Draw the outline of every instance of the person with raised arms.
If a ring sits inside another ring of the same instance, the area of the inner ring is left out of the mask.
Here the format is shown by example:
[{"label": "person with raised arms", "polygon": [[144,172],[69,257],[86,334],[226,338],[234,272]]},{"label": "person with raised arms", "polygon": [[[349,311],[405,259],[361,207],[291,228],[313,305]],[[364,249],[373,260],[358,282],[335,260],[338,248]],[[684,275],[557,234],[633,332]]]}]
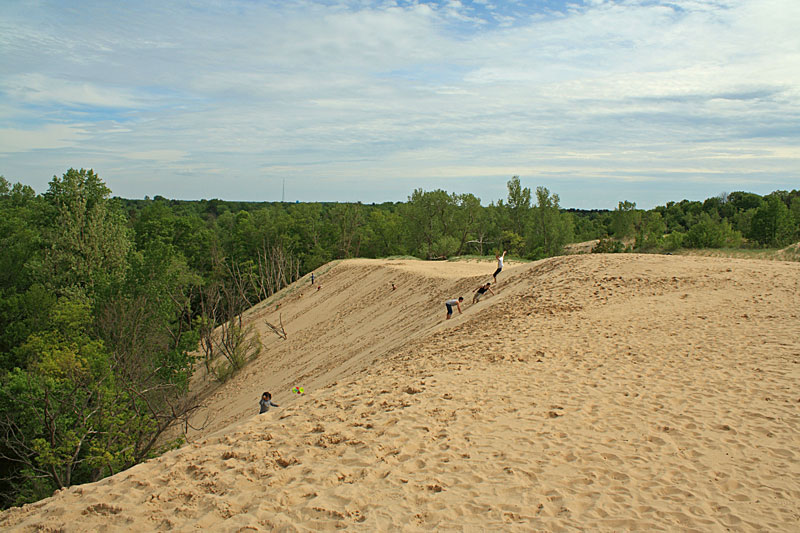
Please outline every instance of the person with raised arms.
[{"label": "person with raised arms", "polygon": [[504,258],[507,252],[504,250],[502,254],[503,255],[496,255],[497,264],[498,264],[496,271],[493,274],[493,278],[496,285],[497,280],[496,276],[502,271],[503,267]]}]

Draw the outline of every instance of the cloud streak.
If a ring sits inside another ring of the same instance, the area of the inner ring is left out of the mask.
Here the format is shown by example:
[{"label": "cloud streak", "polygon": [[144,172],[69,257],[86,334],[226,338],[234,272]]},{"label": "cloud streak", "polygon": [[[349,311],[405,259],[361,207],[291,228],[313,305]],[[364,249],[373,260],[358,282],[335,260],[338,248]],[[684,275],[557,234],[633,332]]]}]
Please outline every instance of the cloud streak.
[{"label": "cloud streak", "polygon": [[[564,206],[610,207],[627,198],[645,207],[684,197],[704,198],[726,190],[768,191],[796,187],[800,162],[795,148],[800,142],[800,43],[792,22],[800,19],[800,5],[792,0],[718,0],[541,2],[256,2],[242,1],[109,4],[85,1],[70,9],[46,0],[35,5],[13,0],[0,6],[0,122],[0,173],[43,190],[50,176],[71,166],[95,168],[116,194],[133,197],[158,194],[182,198],[277,199],[274,184],[285,179],[300,201],[401,201],[416,187],[474,192],[488,202],[505,196],[505,182],[516,173],[528,186],[545,185],[560,195]],[[596,187],[609,191],[599,206]]]}]

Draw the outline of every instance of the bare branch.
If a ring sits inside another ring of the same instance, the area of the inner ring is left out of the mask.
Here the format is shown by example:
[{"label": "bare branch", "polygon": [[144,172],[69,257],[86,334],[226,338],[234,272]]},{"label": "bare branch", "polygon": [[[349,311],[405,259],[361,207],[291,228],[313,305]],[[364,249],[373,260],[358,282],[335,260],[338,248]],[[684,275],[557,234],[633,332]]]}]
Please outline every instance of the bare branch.
[{"label": "bare branch", "polygon": [[265,320],[264,321],[267,326],[279,337],[286,341],[287,335],[284,328],[282,321],[282,314],[279,314],[280,328],[277,327],[269,322]]}]

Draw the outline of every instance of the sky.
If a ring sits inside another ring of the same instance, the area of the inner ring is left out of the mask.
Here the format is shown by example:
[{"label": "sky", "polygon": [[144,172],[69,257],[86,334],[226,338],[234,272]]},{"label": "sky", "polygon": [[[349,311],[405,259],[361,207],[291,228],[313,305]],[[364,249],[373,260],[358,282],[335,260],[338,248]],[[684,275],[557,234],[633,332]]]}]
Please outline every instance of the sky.
[{"label": "sky", "polygon": [[547,187],[565,208],[612,209],[624,199],[646,209],[672,201],[704,199],[735,190],[767,194],[800,187],[800,0],[439,0],[435,1],[303,0],[138,0],[134,2],[75,0],[1,0],[0,5],[0,175],[44,193],[52,177],[72,168],[93,168],[117,196],[264,201],[406,201],[416,188],[475,194],[485,204],[507,198],[507,181],[518,175],[524,187]]}]

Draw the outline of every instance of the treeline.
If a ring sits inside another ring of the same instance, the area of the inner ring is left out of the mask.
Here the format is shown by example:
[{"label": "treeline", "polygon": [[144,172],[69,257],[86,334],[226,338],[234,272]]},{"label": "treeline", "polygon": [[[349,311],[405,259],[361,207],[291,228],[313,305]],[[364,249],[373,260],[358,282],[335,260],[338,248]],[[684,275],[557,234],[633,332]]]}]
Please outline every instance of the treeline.
[{"label": "treeline", "polygon": [[530,189],[521,187],[516,176],[509,183],[508,202],[501,200],[486,207],[473,194],[455,194],[440,190],[431,191],[415,190],[406,202],[365,205],[360,203],[254,203],[211,201],[177,201],[159,197],[143,200],[116,199],[126,214],[135,233],[137,245],[155,239],[173,245],[197,272],[209,271],[213,255],[220,254],[240,264],[255,261],[263,247],[279,246],[299,261],[301,275],[335,259],[363,257],[414,256],[425,259],[437,259],[470,254],[486,255],[505,246],[513,253],[528,257],[544,257],[560,253],[561,247],[574,238],[572,214],[561,211],[558,196],[543,188],[538,189],[533,203]]},{"label": "treeline", "polygon": [[635,203],[620,201],[616,210],[591,210],[561,209],[559,196],[542,186],[531,192],[515,175],[507,184],[507,197],[484,206],[475,195],[416,189],[406,202],[377,204],[337,203],[228,202],[220,200],[183,201],[160,198],[141,200],[118,199],[141,239],[155,231],[174,245],[198,273],[208,269],[213,250],[236,262],[249,261],[257,257],[256,249],[265,244],[279,245],[298,261],[301,276],[332,260],[353,257],[413,256],[428,260],[467,255],[490,255],[504,248],[518,257],[534,260],[560,254],[566,244],[603,238],[604,251],[672,251],[682,248],[778,248],[800,240],[800,190],[774,192],[765,196],[744,192],[734,192],[700,201],[669,202],[650,210],[637,209]]},{"label": "treeline", "polygon": [[176,423],[186,423],[195,405],[186,393],[189,380],[199,368],[209,379],[224,380],[261,351],[260,342],[236,317],[249,307],[331,260],[352,257],[414,256],[431,260],[466,255],[491,255],[504,249],[515,256],[534,259],[560,254],[567,243],[601,239],[596,251],[662,251],[682,247],[781,246],[800,239],[800,191],[779,191],[766,196],[737,192],[698,202],[683,201],[644,211],[623,200],[615,211],[563,210],[558,196],[542,186],[531,192],[515,176],[509,181],[507,198],[483,206],[475,195],[415,190],[406,202],[365,205],[358,203],[269,203],[116,198],[93,171],[71,169],[50,182],[48,190],[38,196],[30,187],[0,178],[0,378],[0,504],[5,507],[47,497],[57,488],[99,479],[129,467],[178,443],[165,441],[165,430]]},{"label": "treeline", "polygon": [[[763,197],[753,193],[734,192],[707,199],[703,202],[684,200],[680,202],[671,202],[648,211],[637,210],[632,202],[621,202],[611,214],[606,234],[618,240],[633,241],[626,249],[638,251],[672,251],[681,248],[746,248],[783,247],[800,239],[800,190],[776,191]],[[619,243],[606,241],[616,252],[620,247]]]}]

